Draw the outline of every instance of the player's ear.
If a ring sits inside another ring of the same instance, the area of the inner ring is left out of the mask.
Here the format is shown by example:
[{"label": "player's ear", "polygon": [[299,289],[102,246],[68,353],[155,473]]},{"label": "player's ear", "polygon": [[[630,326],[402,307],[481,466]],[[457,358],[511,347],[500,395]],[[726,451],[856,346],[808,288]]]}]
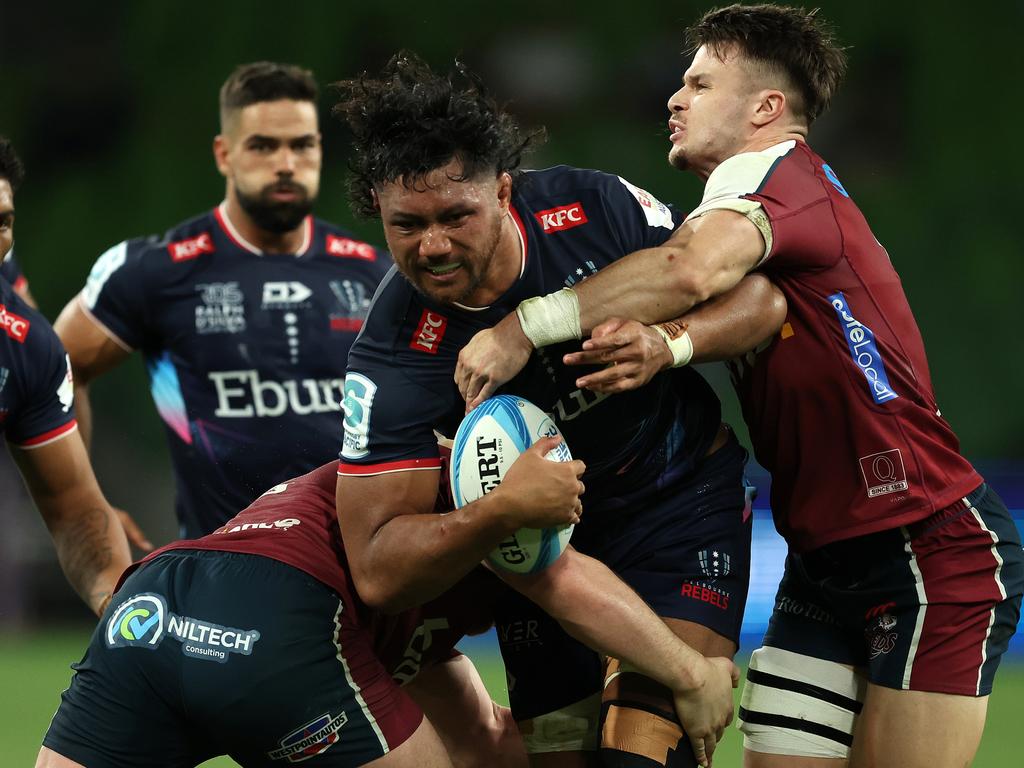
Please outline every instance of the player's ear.
[{"label": "player's ear", "polygon": [[752,121],[755,126],[760,127],[767,125],[778,119],[785,112],[786,102],[785,94],[780,90],[774,89],[765,89],[758,94],[758,100],[755,106]]},{"label": "player's ear", "polygon": [[503,214],[507,212],[510,206],[512,190],[512,180],[511,175],[507,172],[503,172],[498,176],[497,195],[499,206]]},{"label": "player's ear", "polygon": [[213,154],[218,171],[227,178],[229,174],[229,169],[227,160],[230,147],[226,138],[223,134],[218,134],[213,141]]}]

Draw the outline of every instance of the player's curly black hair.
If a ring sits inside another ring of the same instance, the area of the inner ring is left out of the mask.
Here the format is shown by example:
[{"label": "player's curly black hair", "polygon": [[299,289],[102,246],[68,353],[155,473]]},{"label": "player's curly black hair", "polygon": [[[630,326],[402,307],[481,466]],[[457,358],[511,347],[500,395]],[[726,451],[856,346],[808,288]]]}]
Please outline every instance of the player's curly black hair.
[{"label": "player's curly black hair", "polygon": [[827,108],[846,71],[847,62],[844,50],[836,43],[832,29],[818,14],[818,9],[809,10],[771,4],[749,5],[737,4],[711,10],[686,31],[688,50],[692,52],[705,45],[719,57],[732,45],[737,45],[748,58],[784,73],[799,92],[801,98],[793,106],[798,113],[803,113],[809,125]]},{"label": "player's curly black hair", "polygon": [[375,185],[400,181],[407,187],[421,182],[428,173],[458,158],[463,172],[454,181],[465,181],[486,173],[514,172],[527,148],[543,139],[544,129],[526,131],[488,94],[480,78],[457,61],[453,73],[438,75],[421,58],[406,50],[395,55],[376,78],[364,74],[334,84],[341,97],[332,112],[352,130],[354,152],[350,161],[349,198],[354,213],[371,218],[379,215],[371,191]]},{"label": "player's curly black hair", "polygon": [[12,144],[6,137],[0,136],[0,178],[7,180],[13,191],[16,191],[24,179],[24,168],[22,163],[15,151]]}]

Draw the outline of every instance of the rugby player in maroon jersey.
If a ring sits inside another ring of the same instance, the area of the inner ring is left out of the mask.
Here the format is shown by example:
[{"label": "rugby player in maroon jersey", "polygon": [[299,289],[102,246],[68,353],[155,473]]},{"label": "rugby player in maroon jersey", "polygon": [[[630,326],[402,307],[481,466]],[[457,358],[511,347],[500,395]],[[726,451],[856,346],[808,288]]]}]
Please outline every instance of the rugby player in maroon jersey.
[{"label": "rugby player in maroon jersey", "polygon": [[[302,760],[312,766],[524,766],[527,758],[508,712],[488,700],[472,665],[454,649],[460,638],[489,628],[499,579],[481,567],[426,605],[390,614],[367,607],[354,588],[335,508],[336,462],[270,489],[245,510],[209,536],[167,545],[127,571],[44,738],[37,765],[46,768],[78,766],[192,766],[218,754],[229,754],[244,766],[274,766]],[[712,664],[681,642],[641,599],[599,562],[570,548],[545,572],[510,578],[514,586],[546,609],[578,638],[617,655],[673,689],[681,716],[719,731],[732,709],[731,691],[705,674]],[[524,453],[492,496],[518,519],[570,520],[576,517],[582,462],[556,463],[543,458],[558,441],[548,437]],[[531,508],[513,510],[506,497],[517,498]]]},{"label": "rugby player in maroon jersey", "polygon": [[567,363],[611,362],[610,368],[581,378],[579,384],[602,392],[636,387],[662,367],[700,360],[701,338],[709,330],[694,307],[724,292],[754,268],[771,278],[788,300],[788,321],[771,344],[735,363],[736,382],[757,458],[772,474],[772,506],[777,527],[791,547],[765,644],[753,656],[740,714],[748,767],[839,765],[960,766],[970,763],[980,740],[994,673],[1019,620],[1024,568],[1019,534],[1002,501],[965,459],[935,400],[921,337],[889,257],[835,173],[805,142],[810,124],[827,106],[846,68],[845,56],[815,13],[771,5],[729,7],[709,12],[688,31],[694,59],[669,102],[670,162],[707,180],[703,201],[664,245],[632,254],[572,289],[524,302],[516,313],[463,348],[457,382],[471,406],[516,374],[539,340],[558,342],[572,333],[593,336]]}]

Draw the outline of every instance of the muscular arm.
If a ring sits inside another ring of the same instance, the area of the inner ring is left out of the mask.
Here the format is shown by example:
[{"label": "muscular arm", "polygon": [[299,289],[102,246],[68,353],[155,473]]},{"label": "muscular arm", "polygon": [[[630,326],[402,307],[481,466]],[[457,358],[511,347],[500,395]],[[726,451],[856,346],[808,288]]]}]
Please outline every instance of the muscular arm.
[{"label": "muscular arm", "polygon": [[74,376],[76,415],[83,442],[87,449],[91,446],[92,429],[91,406],[89,399],[89,385],[93,379],[114,367],[126,358],[130,353],[110,336],[90,317],[82,306],[80,297],[76,296],[67,304],[54,324],[54,328],[70,357]]},{"label": "muscular arm", "polygon": [[[742,214],[728,210],[714,210],[680,226],[662,246],[633,252],[567,291],[549,295],[535,305],[533,317],[547,318],[544,326],[557,329],[547,343],[570,340],[576,316],[572,301],[578,301],[578,326],[583,337],[611,318],[621,318],[647,325],[679,317],[697,305],[734,287],[764,256],[765,241],[757,227]],[[470,410],[522,370],[535,346],[525,332],[518,313],[511,313],[490,329],[482,330],[461,350],[454,379]]]},{"label": "muscular arm", "polygon": [[[739,284],[728,292],[703,303],[679,318],[662,324],[672,336],[687,332],[691,340],[693,353],[690,363],[714,362],[732,359],[756,348],[779,332],[787,313],[787,303],[781,291],[764,275],[754,273],[744,277]],[[592,338],[583,343],[583,351],[564,355],[564,362],[569,365],[596,364],[616,364],[578,379],[577,386],[604,392],[624,391],[644,385],[657,373],[673,365],[673,357],[663,337],[649,327],[636,322],[613,318],[594,329]]]},{"label": "muscular arm", "polygon": [[660,247],[638,251],[628,255],[574,287],[580,306],[581,329],[585,337],[598,325],[612,317],[622,317],[648,324],[665,321],[680,316],[695,306],[732,288],[760,261],[764,254],[764,241],[756,226],[741,214],[727,210],[715,210],[684,224]]},{"label": "muscular arm", "polygon": [[582,485],[577,478],[584,471],[582,462],[557,463],[542,458],[556,443],[548,439],[539,441],[513,464],[501,485],[474,503],[444,514],[433,513],[440,472],[431,470],[398,472],[364,477],[338,476],[336,506],[347,555],[356,588],[363,601],[373,608],[394,612],[423,603],[444,592],[476,566],[502,541],[521,527],[544,527],[578,521],[579,501]]},{"label": "muscular arm", "polygon": [[11,450],[30,492],[52,536],[62,568],[69,582],[94,612],[101,613],[121,573],[131,562],[127,540],[116,515],[103,496],[93,474],[83,442],[76,431],[63,438],[37,448]]}]

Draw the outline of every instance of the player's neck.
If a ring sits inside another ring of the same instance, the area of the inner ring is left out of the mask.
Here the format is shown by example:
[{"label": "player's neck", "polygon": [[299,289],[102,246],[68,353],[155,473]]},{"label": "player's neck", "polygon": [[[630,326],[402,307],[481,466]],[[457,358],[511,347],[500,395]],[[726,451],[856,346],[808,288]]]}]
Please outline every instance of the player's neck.
[{"label": "player's neck", "polygon": [[308,224],[305,218],[295,229],[283,233],[271,232],[258,226],[240,205],[234,195],[228,194],[222,208],[231,228],[243,239],[245,244],[250,245],[260,252],[271,254],[298,254],[306,242]]}]

